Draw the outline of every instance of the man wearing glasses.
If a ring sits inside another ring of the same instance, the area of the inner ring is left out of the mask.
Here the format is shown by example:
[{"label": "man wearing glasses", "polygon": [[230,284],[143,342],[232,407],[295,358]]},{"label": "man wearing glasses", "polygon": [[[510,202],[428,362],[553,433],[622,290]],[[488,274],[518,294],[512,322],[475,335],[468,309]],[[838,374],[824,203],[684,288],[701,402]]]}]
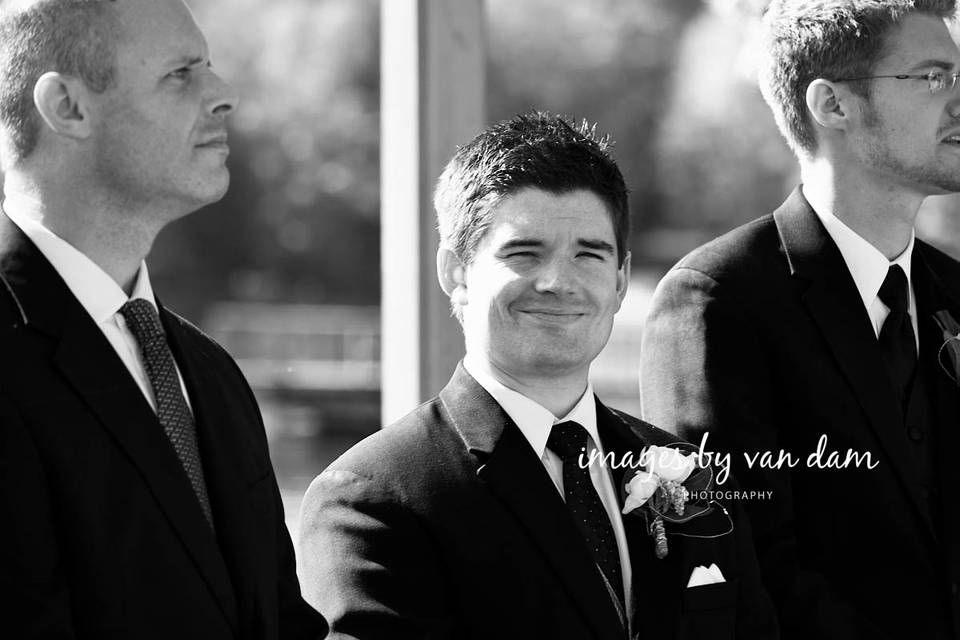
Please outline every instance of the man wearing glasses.
[{"label": "man wearing glasses", "polygon": [[[913,236],[916,213],[926,196],[960,192],[960,92],[955,90],[960,54],[944,22],[955,14],[955,0],[775,0],[765,15],[761,88],[780,129],[801,163],[802,183],[778,210],[694,251],[669,272],[657,290],[644,335],[641,378],[644,418],[696,442],[709,430],[709,448],[732,451],[735,473],[746,488],[773,491],[772,500],[746,503],[766,585],[778,608],[786,638],[956,638],[960,629],[960,515],[953,453],[960,450],[960,401],[951,349],[940,349],[960,320],[960,264]],[[794,460],[774,469],[763,467],[753,455],[792,452]]]}]

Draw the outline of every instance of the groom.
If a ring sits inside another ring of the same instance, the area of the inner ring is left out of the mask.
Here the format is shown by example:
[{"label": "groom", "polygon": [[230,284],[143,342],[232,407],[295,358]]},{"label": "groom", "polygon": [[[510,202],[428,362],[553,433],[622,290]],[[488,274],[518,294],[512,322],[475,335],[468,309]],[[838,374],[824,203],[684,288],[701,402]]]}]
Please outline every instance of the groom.
[{"label": "groom", "polygon": [[[671,533],[729,532],[729,522],[722,508],[668,532],[669,555],[660,560],[638,514],[621,515],[620,488],[625,470],[577,464],[581,450],[622,454],[677,441],[672,436],[630,416],[611,410],[597,400],[588,379],[590,364],[605,345],[628,284],[628,210],[625,184],[604,140],[553,115],[534,114],[494,125],[461,149],[441,176],[435,198],[441,236],[437,275],[463,328],[467,355],[439,396],[348,451],[313,482],[304,500],[299,554],[305,598],[328,617],[334,638],[479,638],[776,637],[777,628],[769,602],[761,587],[746,523],[736,517],[733,533],[709,539],[678,537]],[[700,578],[713,563],[720,569]]]}]

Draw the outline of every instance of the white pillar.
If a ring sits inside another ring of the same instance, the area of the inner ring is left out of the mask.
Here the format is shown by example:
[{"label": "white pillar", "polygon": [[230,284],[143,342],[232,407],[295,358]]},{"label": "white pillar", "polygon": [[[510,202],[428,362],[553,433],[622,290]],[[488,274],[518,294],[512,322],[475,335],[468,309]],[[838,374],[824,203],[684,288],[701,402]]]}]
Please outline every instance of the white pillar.
[{"label": "white pillar", "polygon": [[462,337],[456,321],[450,317],[449,302],[437,284],[435,262],[438,239],[431,200],[434,183],[457,146],[473,138],[485,125],[485,52],[483,0],[381,0],[381,115],[382,411],[383,424],[389,424],[439,392],[463,353]]}]

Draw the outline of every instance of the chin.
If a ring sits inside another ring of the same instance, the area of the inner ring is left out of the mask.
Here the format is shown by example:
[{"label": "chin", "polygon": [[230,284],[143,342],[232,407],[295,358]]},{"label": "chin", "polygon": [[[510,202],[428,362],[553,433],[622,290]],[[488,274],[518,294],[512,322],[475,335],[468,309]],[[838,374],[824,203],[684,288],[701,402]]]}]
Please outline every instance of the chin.
[{"label": "chin", "polygon": [[229,189],[230,181],[229,173],[224,170],[223,175],[213,179],[207,180],[196,189],[196,199],[200,206],[204,206],[218,201],[222,199]]}]

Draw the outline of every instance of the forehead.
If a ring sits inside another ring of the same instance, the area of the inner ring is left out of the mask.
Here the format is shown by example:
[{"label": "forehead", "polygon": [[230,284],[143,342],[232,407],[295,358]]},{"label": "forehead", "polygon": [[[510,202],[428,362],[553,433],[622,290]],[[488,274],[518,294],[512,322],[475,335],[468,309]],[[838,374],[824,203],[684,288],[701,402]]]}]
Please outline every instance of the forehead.
[{"label": "forehead", "polygon": [[120,35],[118,47],[118,62],[121,67],[126,66],[142,67],[160,65],[175,61],[182,56],[207,56],[207,44],[188,7],[180,0],[118,0],[117,5],[117,18]]},{"label": "forehead", "polygon": [[503,198],[493,209],[493,218],[484,240],[496,243],[521,235],[533,238],[545,239],[575,232],[579,235],[608,241],[613,245],[614,237],[613,223],[608,208],[598,195],[588,190],[577,190],[559,194],[533,188],[527,188]]},{"label": "forehead", "polygon": [[960,52],[944,20],[935,16],[915,12],[903,18],[886,38],[882,63],[884,70],[896,68],[897,73],[906,73],[933,61],[943,62],[956,68],[960,67]]}]

